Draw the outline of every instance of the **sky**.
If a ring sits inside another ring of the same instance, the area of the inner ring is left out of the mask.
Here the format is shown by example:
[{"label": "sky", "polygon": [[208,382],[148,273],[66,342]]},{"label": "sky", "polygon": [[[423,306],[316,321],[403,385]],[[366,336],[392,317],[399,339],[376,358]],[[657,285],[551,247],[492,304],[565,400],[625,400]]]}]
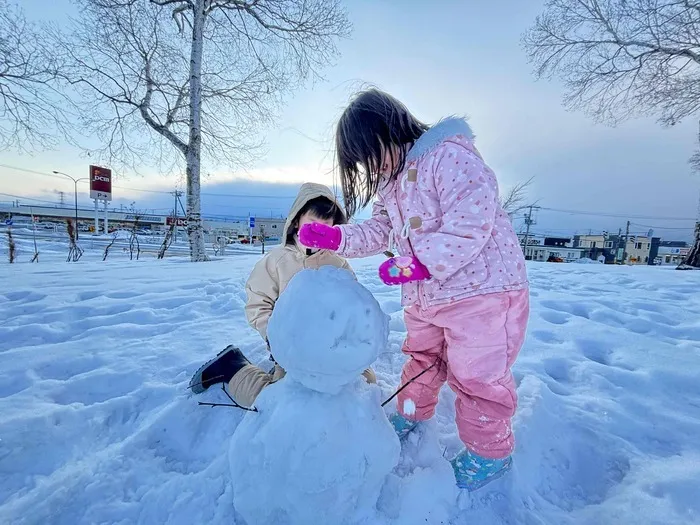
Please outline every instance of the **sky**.
[{"label": "sky", "polygon": [[[355,88],[368,82],[400,98],[419,119],[430,123],[452,114],[467,116],[476,134],[479,149],[498,176],[502,192],[534,176],[528,199],[542,208],[535,215],[534,233],[554,235],[623,230],[629,218],[632,233],[642,234],[650,230],[666,239],[691,239],[700,193],[700,176],[691,172],[687,160],[696,148],[697,124],[689,120],[671,128],[663,128],[653,119],[636,119],[614,128],[596,124],[581,113],[568,112],[561,106],[563,87],[556,82],[535,80],[519,39],[544,7],[539,0],[501,0],[497,2],[441,0],[433,3],[411,0],[347,0],[345,4],[354,27],[351,37],[340,42],[340,56],[336,64],[322,71],[324,79],[291,94],[276,123],[264,132],[268,153],[244,171],[214,170],[203,182],[203,213],[211,215],[285,215],[301,182],[318,181],[340,190],[332,170],[333,126]],[[73,202],[73,183],[65,178],[38,175],[56,170],[82,177],[87,175],[90,161],[79,151],[65,145],[57,150],[30,154],[0,151],[0,201],[15,200],[11,195],[24,197],[19,202],[59,202],[61,190],[66,201]],[[183,185],[178,175],[117,173],[112,208],[134,203],[137,208],[165,212],[173,207],[173,196],[168,193]],[[21,0],[29,19],[62,21],[70,10],[69,0]],[[85,183],[81,183],[80,204],[91,208]],[[523,217],[515,218],[516,230],[523,228]]]}]

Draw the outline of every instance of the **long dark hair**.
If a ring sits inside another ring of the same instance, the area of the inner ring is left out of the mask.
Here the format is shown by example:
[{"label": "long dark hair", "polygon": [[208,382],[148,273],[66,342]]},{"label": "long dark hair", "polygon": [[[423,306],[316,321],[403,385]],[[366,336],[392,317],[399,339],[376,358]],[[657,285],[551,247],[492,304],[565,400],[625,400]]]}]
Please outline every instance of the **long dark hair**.
[{"label": "long dark hair", "polygon": [[[385,151],[389,150],[394,168],[390,179],[394,178],[404,169],[407,144],[411,146],[429,127],[414,117],[402,103],[390,95],[377,89],[370,89],[357,93],[343,113],[338,123],[336,131],[336,159],[343,189],[344,201],[348,217],[352,217],[356,212],[369,204],[378,191],[381,177],[379,173]],[[397,151],[390,146],[398,146],[397,158],[393,158]]]},{"label": "long dark hair", "polygon": [[292,246],[295,242],[295,236],[298,231],[300,218],[306,213],[309,212],[317,218],[326,220],[333,219],[333,225],[341,225],[347,222],[344,212],[337,204],[325,196],[320,196],[308,201],[295,216],[290,226],[285,243]]}]

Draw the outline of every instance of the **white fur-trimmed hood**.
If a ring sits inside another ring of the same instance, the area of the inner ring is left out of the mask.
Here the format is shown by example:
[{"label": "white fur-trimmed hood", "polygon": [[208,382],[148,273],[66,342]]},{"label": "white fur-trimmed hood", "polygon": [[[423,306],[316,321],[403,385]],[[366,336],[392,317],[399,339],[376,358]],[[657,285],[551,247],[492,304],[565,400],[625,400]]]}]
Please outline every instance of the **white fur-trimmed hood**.
[{"label": "white fur-trimmed hood", "polygon": [[446,140],[457,135],[461,135],[470,140],[474,140],[475,136],[471,128],[465,118],[452,116],[441,120],[428,129],[415,143],[409,152],[406,158],[406,162],[409,163],[419,159]]}]

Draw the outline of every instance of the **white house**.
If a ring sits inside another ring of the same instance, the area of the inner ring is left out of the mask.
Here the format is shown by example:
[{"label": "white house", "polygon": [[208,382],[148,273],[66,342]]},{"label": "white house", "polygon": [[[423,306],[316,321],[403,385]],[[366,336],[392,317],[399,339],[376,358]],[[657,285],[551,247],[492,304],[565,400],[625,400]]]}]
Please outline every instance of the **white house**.
[{"label": "white house", "polygon": [[556,246],[534,246],[530,245],[523,250],[527,260],[545,262],[549,261],[562,262],[573,262],[582,258],[586,250],[581,248],[564,247]]},{"label": "white house", "polygon": [[687,256],[690,250],[690,247],[670,246],[665,246],[659,246],[657,255],[654,261],[655,264],[663,266],[676,266],[682,263]]}]

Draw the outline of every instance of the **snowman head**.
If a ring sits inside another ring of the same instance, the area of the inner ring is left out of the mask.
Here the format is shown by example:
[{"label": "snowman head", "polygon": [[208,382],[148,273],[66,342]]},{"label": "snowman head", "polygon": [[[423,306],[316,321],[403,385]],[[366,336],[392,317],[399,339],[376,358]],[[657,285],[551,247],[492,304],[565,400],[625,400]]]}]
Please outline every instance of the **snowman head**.
[{"label": "snowman head", "polygon": [[370,292],[355,280],[347,270],[326,266],[317,270],[307,269],[295,275],[277,301],[268,325],[267,333],[272,353],[276,361],[286,370],[288,377],[313,390],[329,393],[335,393],[358,378],[364,369],[370,366],[386,346],[388,337],[388,318]]}]

